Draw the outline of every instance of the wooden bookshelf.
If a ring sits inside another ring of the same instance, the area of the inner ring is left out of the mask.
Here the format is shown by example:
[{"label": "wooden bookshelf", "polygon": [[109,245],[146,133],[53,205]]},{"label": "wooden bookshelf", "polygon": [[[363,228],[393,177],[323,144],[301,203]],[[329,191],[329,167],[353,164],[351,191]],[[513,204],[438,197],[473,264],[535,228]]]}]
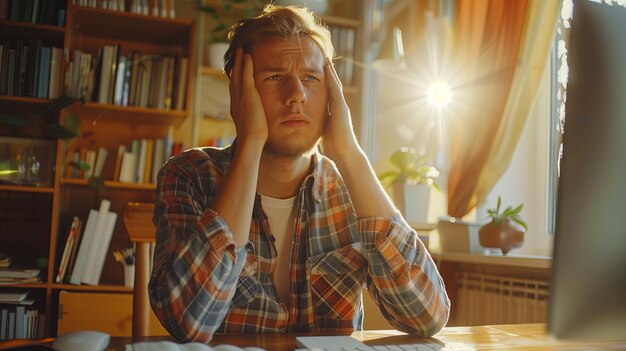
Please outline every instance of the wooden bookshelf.
[{"label": "wooden bookshelf", "polygon": [[[100,195],[83,179],[66,178],[64,173],[68,156],[67,144],[62,139],[56,142],[53,185],[42,187],[7,184],[0,184],[0,247],[13,256],[15,263],[35,266],[35,260],[42,259],[49,263],[42,269],[41,282],[0,285],[2,289],[32,290],[41,301],[40,307],[45,319],[44,336],[55,336],[57,332],[57,319],[59,311],[59,294],[62,290],[93,294],[93,304],[99,304],[102,296],[123,294],[130,296],[133,289],[124,286],[123,267],[112,258],[111,251],[126,248],[131,244],[122,222],[122,212],[126,203],[133,201],[154,202],[155,184],[120,183],[112,178],[119,144],[128,144],[134,139],[167,137],[170,129],[182,125],[191,113],[196,66],[196,28],[193,19],[167,18],[78,6],[69,0],[54,0],[65,12],[65,27],[0,19],[0,44],[7,42],[40,40],[44,46],[59,47],[70,53],[69,60],[73,60],[73,53],[77,50],[91,54],[95,63],[99,50],[105,45],[119,45],[119,55],[127,55],[135,50],[147,55],[159,55],[173,57],[177,69],[182,57],[188,60],[184,86],[186,93],[181,107],[172,105],[170,109],[163,108],[102,104],[95,101],[74,104],[39,121],[34,136],[54,140],[43,131],[46,124],[64,123],[71,115],[79,115],[81,122],[81,136],[70,141],[71,149],[106,147],[108,154],[102,174],[105,188]],[[111,200],[111,211],[118,215],[99,285],[95,286],[86,285],[58,284],[55,281],[72,217],[77,215],[86,221],[89,210],[98,208],[100,197]],[[26,122],[21,126],[11,126],[0,123],[0,137],[30,138],[33,134],[35,114],[54,100],[45,98],[0,95],[0,110],[4,114],[15,115]],[[20,236],[13,235],[15,230],[20,230]]]}]

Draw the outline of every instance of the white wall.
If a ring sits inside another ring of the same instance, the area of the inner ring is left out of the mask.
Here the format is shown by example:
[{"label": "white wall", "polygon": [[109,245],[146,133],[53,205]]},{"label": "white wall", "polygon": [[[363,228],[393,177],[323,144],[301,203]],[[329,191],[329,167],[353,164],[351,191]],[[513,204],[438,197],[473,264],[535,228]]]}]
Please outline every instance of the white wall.
[{"label": "white wall", "polygon": [[537,99],[529,115],[522,135],[516,149],[510,165],[488,196],[487,203],[479,206],[477,212],[477,219],[482,220],[486,218],[486,209],[494,207],[500,194],[503,206],[525,204],[521,214],[528,225],[528,229],[523,246],[519,249],[511,251],[511,253],[534,254],[551,254],[552,242],[552,235],[547,233],[547,224],[548,180],[550,111],[550,70],[546,69]]}]

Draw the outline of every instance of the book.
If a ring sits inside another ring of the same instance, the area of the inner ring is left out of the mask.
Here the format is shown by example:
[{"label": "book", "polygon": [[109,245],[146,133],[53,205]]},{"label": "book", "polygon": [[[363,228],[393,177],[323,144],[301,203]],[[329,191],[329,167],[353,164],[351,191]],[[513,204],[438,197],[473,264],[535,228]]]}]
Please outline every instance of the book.
[{"label": "book", "polygon": [[3,308],[0,313],[0,340],[5,340],[7,339],[8,319],[8,310],[9,309]]},{"label": "book", "polygon": [[50,75],[48,93],[48,97],[51,99],[55,99],[61,96],[62,83],[63,61],[63,49],[55,47],[52,47],[52,50],[50,64]]},{"label": "book", "polygon": [[40,269],[33,269],[11,268],[0,268],[0,278],[33,278],[37,277],[40,273]]},{"label": "book", "polygon": [[114,54],[114,46],[109,45],[105,45],[102,52],[101,67],[99,78],[98,98],[97,101],[102,104],[107,104],[109,100],[109,93],[110,85],[112,84],[111,79],[113,66]]},{"label": "book", "polygon": [[127,61],[127,57],[122,55],[119,58],[119,62],[117,66],[117,70],[115,80],[114,95],[113,100],[113,104],[118,105],[122,105],[123,93],[124,81],[126,73]]},{"label": "book", "polygon": [[78,224],[74,241],[74,244],[70,253],[70,257],[67,265],[66,272],[64,280],[69,282],[69,276],[73,269],[75,264],[80,243],[81,243],[83,230],[84,228],[84,222],[79,216],[78,220]]},{"label": "book", "polygon": [[83,174],[84,179],[88,179],[94,175],[95,164],[96,160],[96,151],[94,150],[86,150],[85,157],[84,161],[89,165],[89,169],[84,170],[84,176]]},{"label": "book", "polygon": [[109,213],[110,201],[106,199],[103,199],[100,204],[91,240],[88,247],[87,254],[88,259],[86,260],[80,280],[82,283],[97,285],[97,282],[93,284],[96,273],[96,266],[95,258],[98,254],[100,247],[103,243],[101,238],[105,235],[104,232],[105,226],[108,222],[107,213]]},{"label": "book", "polygon": [[178,80],[177,79],[176,96],[176,101],[175,108],[180,111],[185,110],[185,102],[187,82],[188,58],[182,57],[180,60],[177,74]]},{"label": "book", "polygon": [[98,211],[94,209],[91,209],[85,227],[79,250],[76,259],[72,272],[70,279],[71,284],[79,285],[86,263],[88,259],[89,249],[92,242],[94,230],[98,215]]},{"label": "book", "polygon": [[120,172],[122,163],[122,159],[124,154],[126,151],[126,145],[122,144],[121,143],[118,147],[117,154],[115,162],[114,174],[112,179],[115,181],[119,181],[120,179]]},{"label": "book", "polygon": [[89,270],[88,275],[83,274],[82,283],[89,285],[98,285],[101,277],[104,264],[113,233],[118,214],[109,211],[104,214],[104,224],[101,231],[98,232],[94,239],[96,239],[95,245],[91,245],[96,249],[92,257],[93,267]]},{"label": "book", "polygon": [[124,152],[122,158],[119,179],[120,182],[127,183],[135,183],[136,155],[132,152]]},{"label": "book", "polygon": [[64,249],[58,271],[55,281],[57,283],[62,283],[66,273],[71,253],[75,244],[76,234],[80,220],[78,216],[74,216],[69,230]]},{"label": "book", "polygon": [[139,139],[138,142],[138,150],[137,154],[136,170],[135,183],[142,184],[145,171],[145,165],[147,146],[147,139]]},{"label": "book", "polygon": [[113,56],[111,69],[110,76],[110,80],[108,96],[107,104],[112,104],[113,102],[115,91],[115,86],[117,70],[118,63],[119,57],[119,45],[114,45],[113,48]]},{"label": "book", "polygon": [[94,168],[93,176],[99,178],[101,177],[102,171],[104,167],[105,162],[108,155],[108,150],[103,147],[99,147],[98,152],[97,150],[97,155]]},{"label": "book", "polygon": [[12,262],[12,256],[9,255],[2,252],[0,252],[0,268],[6,268],[10,266]]},{"label": "book", "polygon": [[89,53],[82,52],[80,59],[80,67],[78,71],[79,73],[78,85],[77,92],[78,95],[75,97],[84,97],[88,95],[89,83],[90,75],[91,73],[92,55]]},{"label": "book", "polygon": [[0,291],[0,304],[15,302],[21,302],[25,300],[28,296],[30,293],[30,291],[24,291],[19,290],[15,291]]},{"label": "book", "polygon": [[154,148],[154,139],[145,139],[146,141],[145,162],[143,166],[144,170],[143,169],[144,176],[140,183],[151,183],[152,175],[152,167]]},{"label": "book", "polygon": [[165,140],[162,138],[158,138],[154,140],[154,145],[153,156],[151,178],[150,182],[156,185],[157,181],[158,173],[164,162],[164,154]]},{"label": "book", "polygon": [[48,97],[48,80],[50,77],[50,56],[51,50],[49,46],[45,46],[41,48],[41,58],[39,62],[39,77],[37,81],[37,97],[47,99]]}]

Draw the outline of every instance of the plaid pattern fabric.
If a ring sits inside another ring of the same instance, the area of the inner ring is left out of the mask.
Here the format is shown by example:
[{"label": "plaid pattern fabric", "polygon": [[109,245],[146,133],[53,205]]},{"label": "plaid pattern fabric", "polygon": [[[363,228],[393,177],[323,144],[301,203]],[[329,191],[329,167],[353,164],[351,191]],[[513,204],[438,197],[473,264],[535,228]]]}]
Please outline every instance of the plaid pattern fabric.
[{"label": "plaid pattern fabric", "polygon": [[236,248],[230,230],[222,218],[211,207],[215,194],[230,166],[234,150],[232,146],[224,149],[200,148],[189,150],[169,160],[159,174],[154,219],[157,226],[153,271],[149,285],[150,301],[153,309],[164,326],[173,336],[182,341],[209,341],[215,333],[275,333],[289,331],[303,331],[351,333],[362,321],[361,291],[364,284],[388,321],[397,329],[418,335],[429,336],[440,330],[447,322],[450,304],[441,278],[432,259],[415,233],[398,214],[391,218],[357,218],[346,188],[334,164],[322,155],[315,154],[313,171],[302,184],[296,199],[296,212],[290,273],[290,302],[286,305],[280,301],[273,283],[276,260],[274,241],[258,193],[255,201],[250,232],[250,240],[245,247]]}]

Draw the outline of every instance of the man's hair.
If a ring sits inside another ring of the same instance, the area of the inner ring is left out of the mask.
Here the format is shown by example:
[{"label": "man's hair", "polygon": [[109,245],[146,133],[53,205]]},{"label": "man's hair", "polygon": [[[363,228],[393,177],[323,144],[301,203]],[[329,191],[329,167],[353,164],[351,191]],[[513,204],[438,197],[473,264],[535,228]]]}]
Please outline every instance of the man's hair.
[{"label": "man's hair", "polygon": [[306,8],[294,6],[282,6],[269,4],[265,6],[261,14],[255,17],[242,19],[231,26],[228,33],[229,47],[224,56],[224,69],[229,78],[234,65],[236,49],[240,47],[248,54],[251,50],[253,45],[259,40],[269,37],[278,37],[286,39],[298,39],[302,36],[307,36],[314,40],[320,48],[325,57],[332,58],[334,54],[334,49],[332,44],[329,30],[312,11]]}]

